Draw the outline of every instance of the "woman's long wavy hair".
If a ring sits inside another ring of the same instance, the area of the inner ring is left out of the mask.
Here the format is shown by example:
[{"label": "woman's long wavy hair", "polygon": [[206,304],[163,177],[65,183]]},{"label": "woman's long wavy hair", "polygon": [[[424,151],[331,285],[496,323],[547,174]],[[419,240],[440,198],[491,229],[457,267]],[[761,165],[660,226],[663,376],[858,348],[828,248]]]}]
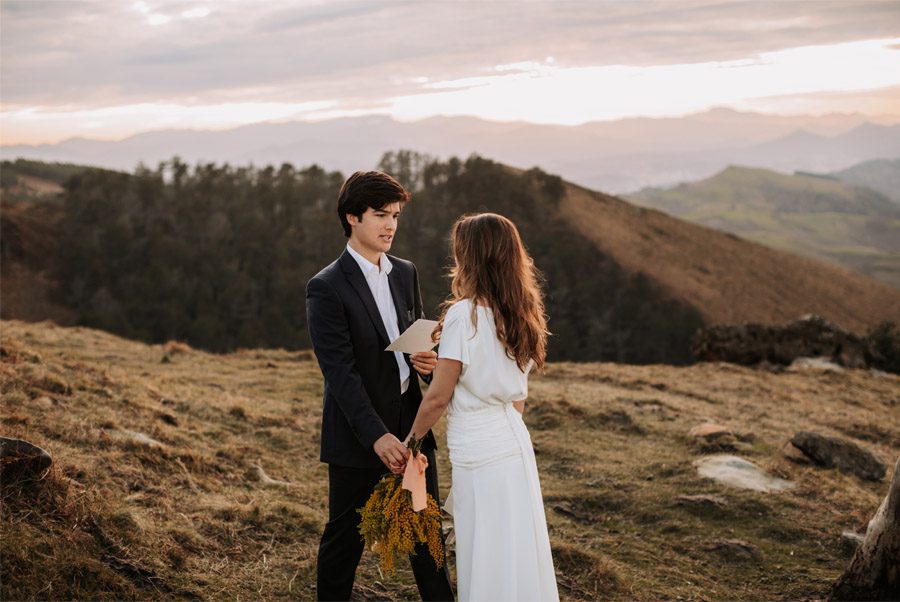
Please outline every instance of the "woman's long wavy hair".
[{"label": "woman's long wavy hair", "polygon": [[439,324],[434,333],[435,339],[440,335],[449,306],[462,299],[468,299],[473,303],[472,318],[477,327],[476,305],[488,306],[493,312],[497,335],[511,358],[523,372],[531,359],[539,370],[543,368],[546,354],[548,331],[543,299],[540,285],[541,275],[524,246],[516,226],[507,218],[492,212],[460,217],[452,228],[451,247],[455,265],[451,269],[451,296],[443,304]]}]

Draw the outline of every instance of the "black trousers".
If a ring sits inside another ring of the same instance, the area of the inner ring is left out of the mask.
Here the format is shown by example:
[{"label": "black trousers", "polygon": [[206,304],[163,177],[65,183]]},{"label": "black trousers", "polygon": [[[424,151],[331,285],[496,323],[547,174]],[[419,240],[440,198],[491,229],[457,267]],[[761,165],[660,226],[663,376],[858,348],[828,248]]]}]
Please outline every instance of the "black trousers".
[{"label": "black trousers", "polygon": [[[364,547],[358,528],[361,518],[357,510],[365,504],[381,477],[387,472],[386,468],[379,469],[346,467],[329,464],[329,519],[321,539],[317,559],[317,599],[324,601],[349,601],[356,572]],[[426,545],[418,544],[416,554],[410,556],[411,565],[422,600],[453,601],[454,597],[446,561],[441,569],[437,568]],[[425,453],[428,460],[426,472],[426,489],[440,503],[434,450]]]}]

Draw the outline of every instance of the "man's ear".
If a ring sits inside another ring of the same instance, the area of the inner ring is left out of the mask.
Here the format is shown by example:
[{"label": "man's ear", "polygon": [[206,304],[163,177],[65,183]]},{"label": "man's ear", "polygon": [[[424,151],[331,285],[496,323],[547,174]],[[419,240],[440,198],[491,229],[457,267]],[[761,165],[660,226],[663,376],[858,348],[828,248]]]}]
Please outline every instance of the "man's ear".
[{"label": "man's ear", "polygon": [[349,213],[345,215],[348,222],[351,226],[358,225],[359,221],[360,221],[358,217],[357,216],[350,213]]}]

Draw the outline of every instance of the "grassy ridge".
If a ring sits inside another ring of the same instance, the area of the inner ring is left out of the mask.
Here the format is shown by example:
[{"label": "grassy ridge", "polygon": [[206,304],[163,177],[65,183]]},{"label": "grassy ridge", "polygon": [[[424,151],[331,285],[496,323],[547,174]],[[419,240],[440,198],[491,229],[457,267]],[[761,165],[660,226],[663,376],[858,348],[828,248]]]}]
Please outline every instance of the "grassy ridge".
[{"label": "grassy ridge", "polygon": [[896,159],[880,159],[863,162],[830,175],[846,182],[860,186],[866,186],[883,194],[896,202],[900,203],[900,158]]},{"label": "grassy ridge", "polygon": [[661,210],[683,219],[730,232],[763,244],[836,262],[900,287],[900,207],[878,192],[832,178],[804,174],[786,175],[761,169],[730,167],[712,178],[667,189],[647,189],[628,198],[634,202]]},{"label": "grassy ridge", "polygon": [[[246,350],[223,356],[198,352],[180,344],[149,346],[88,329],[4,321],[0,386],[4,402],[2,434],[28,439],[53,453],[55,465],[47,479],[22,487],[4,482],[2,523],[2,599],[107,599],[171,597],[313,599],[316,544],[326,517],[326,470],[317,460],[321,377],[310,352]],[[552,364],[544,375],[534,378],[526,418],[535,444],[562,597],[575,600],[744,599],[805,599],[821,597],[848,562],[838,543],[844,529],[863,530],[888,487],[806,464],[785,443],[796,430],[809,429],[855,438],[888,461],[900,454],[900,429],[892,419],[900,402],[900,378],[859,371],[765,373],[723,364],[706,364],[685,368],[599,364]],[[686,432],[705,419],[728,424],[739,434],[739,454],[798,485],[788,493],[768,495],[729,488],[698,477],[690,463],[705,452]],[[355,595],[358,599],[413,599],[417,594],[408,566],[392,581],[380,577],[373,555],[364,554]],[[676,494],[720,495],[726,506],[703,510],[675,505]],[[722,539],[743,539],[761,552],[757,558],[724,555],[714,547]],[[442,443],[439,458],[442,492],[448,492],[450,469]],[[136,439],[127,432],[143,433],[161,445]],[[444,441],[442,420],[437,429],[439,441]]]},{"label": "grassy ridge", "polygon": [[61,185],[71,176],[81,173],[90,168],[88,166],[68,163],[38,161],[19,158],[14,161],[0,161],[0,171],[1,175],[0,182],[4,188],[15,184],[18,178],[24,176],[34,178]]}]

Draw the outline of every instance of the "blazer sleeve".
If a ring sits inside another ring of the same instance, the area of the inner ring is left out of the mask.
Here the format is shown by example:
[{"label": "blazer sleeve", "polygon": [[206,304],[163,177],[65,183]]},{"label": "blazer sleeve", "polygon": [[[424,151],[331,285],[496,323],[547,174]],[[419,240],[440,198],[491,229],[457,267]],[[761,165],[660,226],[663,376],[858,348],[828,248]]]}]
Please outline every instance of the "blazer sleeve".
[{"label": "blazer sleeve", "polygon": [[355,367],[355,357],[349,329],[340,299],[332,287],[322,279],[314,278],[308,282],[306,298],[307,320],[313,349],[323,374],[328,391],[336,402],[361,444],[370,450],[377,439],[389,432],[374,408],[370,398]]}]

